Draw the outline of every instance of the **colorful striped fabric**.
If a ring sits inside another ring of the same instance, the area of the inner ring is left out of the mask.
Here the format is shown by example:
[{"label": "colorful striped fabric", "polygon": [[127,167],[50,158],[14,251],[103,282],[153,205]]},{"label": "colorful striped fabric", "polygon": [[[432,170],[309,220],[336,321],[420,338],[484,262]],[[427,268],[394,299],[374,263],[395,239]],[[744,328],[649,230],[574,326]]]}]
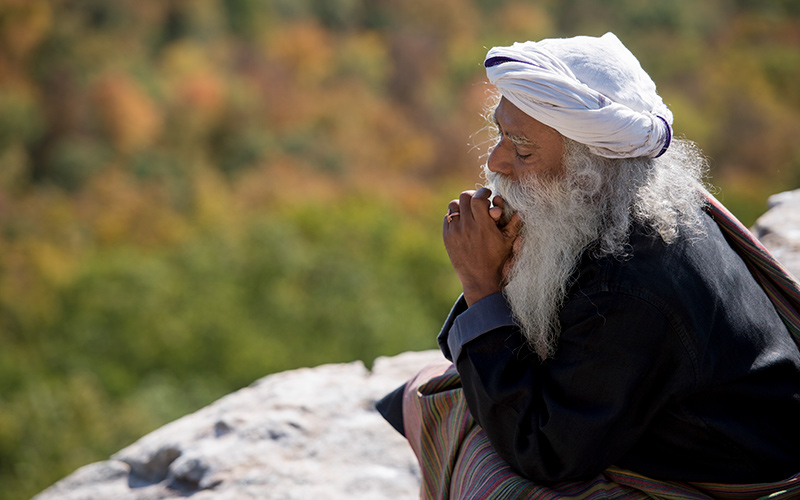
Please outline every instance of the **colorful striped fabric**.
[{"label": "colorful striped fabric", "polygon": [[[760,499],[779,500],[800,498],[800,473],[781,482],[762,484],[732,485],[708,483],[687,483],[654,480],[627,470],[611,467],[591,480],[543,486],[530,481],[515,473],[493,450],[485,434],[470,415],[464,398],[459,375],[452,364],[444,363],[424,369],[406,385],[403,408],[406,435],[419,461],[422,475],[420,497],[425,500],[598,500],[602,499],[617,500],[753,500]],[[731,244],[741,255],[756,278],[765,289],[800,346],[800,285],[746,229],[742,224],[708,193],[708,211],[720,226]]]},{"label": "colorful striped fabric", "polygon": [[708,203],[707,209],[727,237],[732,246],[738,251],[754,276],[773,302],[777,311],[794,337],[795,342],[800,346],[800,284],[740,222],[717,200],[710,193],[704,192]]}]

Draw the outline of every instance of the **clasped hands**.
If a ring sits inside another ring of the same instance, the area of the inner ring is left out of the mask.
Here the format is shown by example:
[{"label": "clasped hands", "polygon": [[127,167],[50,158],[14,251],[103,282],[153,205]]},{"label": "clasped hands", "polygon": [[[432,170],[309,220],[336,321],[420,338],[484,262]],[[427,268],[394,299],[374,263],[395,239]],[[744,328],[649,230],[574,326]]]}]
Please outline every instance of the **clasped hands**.
[{"label": "clasped hands", "polygon": [[483,187],[475,191],[466,191],[461,193],[459,199],[450,201],[443,225],[443,240],[453,267],[461,283],[465,300],[469,306],[489,295],[501,291],[511,265],[522,226],[521,217],[516,212],[506,223],[503,219],[504,200],[498,195],[492,199],[493,207],[490,202],[491,191],[487,188]]}]

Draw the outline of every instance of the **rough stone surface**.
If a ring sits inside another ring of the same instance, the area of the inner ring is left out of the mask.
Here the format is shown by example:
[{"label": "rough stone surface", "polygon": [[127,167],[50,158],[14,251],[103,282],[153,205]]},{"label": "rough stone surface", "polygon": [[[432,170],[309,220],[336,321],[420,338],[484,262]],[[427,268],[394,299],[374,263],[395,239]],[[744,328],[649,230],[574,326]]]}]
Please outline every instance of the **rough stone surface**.
[{"label": "rough stone surface", "polygon": [[283,500],[306,499],[393,500],[418,498],[419,479],[416,461],[405,440],[391,428],[373,408],[376,400],[401,384],[426,364],[442,359],[439,351],[424,351],[377,359],[371,372],[360,362],[297,369],[268,376],[245,388],[224,397],[207,407],[164,426],[117,453],[107,461],[87,465],[36,496],[33,500],[151,500],[190,497],[196,500],[227,500],[258,499]]},{"label": "rough stone surface", "polygon": [[800,277],[800,189],[772,195],[768,200],[768,211],[759,218],[751,230],[782,264],[796,277]]},{"label": "rough stone surface", "polygon": [[[241,390],[224,397],[205,408],[162,427],[112,456],[110,460],[85,466],[38,495],[32,500],[157,500],[191,496],[195,500],[239,500],[243,499],[288,500],[301,499],[396,500],[418,498],[419,479],[417,464],[407,444],[375,411],[373,402],[411,377],[423,365],[442,359],[437,350],[377,359],[371,372],[360,362],[306,368],[270,375]],[[795,276],[800,276],[800,190],[777,194],[768,200],[769,209],[755,224],[752,231]]]}]

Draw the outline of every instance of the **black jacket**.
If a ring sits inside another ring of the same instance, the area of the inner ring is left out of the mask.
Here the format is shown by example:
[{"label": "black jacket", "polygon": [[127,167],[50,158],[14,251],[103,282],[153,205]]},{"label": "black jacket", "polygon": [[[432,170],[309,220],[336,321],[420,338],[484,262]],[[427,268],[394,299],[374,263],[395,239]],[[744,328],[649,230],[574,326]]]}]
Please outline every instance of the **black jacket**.
[{"label": "black jacket", "polygon": [[542,482],[591,478],[612,464],[658,479],[736,483],[762,482],[782,479],[800,471],[800,353],[770,301],[709,216],[705,219],[706,236],[683,237],[670,246],[639,228],[630,237],[630,258],[592,258],[589,253],[581,260],[560,316],[562,330],[555,356],[543,362],[528,349],[501,293],[488,297],[467,309],[462,298],[455,305],[438,339],[445,355],[455,361],[471,413],[485,431],[498,454],[523,476]]}]

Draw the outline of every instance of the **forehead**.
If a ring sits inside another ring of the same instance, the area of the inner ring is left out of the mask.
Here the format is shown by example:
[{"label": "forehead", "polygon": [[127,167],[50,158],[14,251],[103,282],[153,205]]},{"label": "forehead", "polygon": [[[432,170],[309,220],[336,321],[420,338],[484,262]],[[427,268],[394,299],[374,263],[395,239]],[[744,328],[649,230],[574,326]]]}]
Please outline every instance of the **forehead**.
[{"label": "forehead", "polygon": [[552,140],[561,138],[561,134],[553,128],[546,125],[526,114],[503,96],[500,101],[494,112],[494,120],[500,128],[504,134],[526,140],[533,143],[536,143],[542,140]]}]

